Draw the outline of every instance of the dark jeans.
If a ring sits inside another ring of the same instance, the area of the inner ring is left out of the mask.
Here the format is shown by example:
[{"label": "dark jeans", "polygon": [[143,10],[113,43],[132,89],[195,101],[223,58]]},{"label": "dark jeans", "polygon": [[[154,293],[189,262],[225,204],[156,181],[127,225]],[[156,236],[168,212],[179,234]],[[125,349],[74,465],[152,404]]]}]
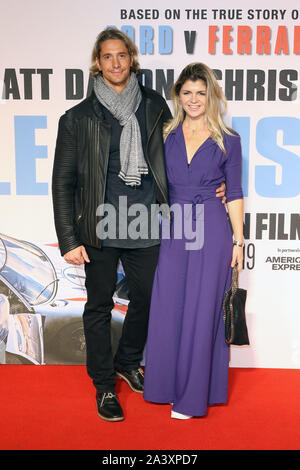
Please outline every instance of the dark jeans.
[{"label": "dark jeans", "polygon": [[[140,366],[147,337],[148,320],[153,280],[158,258],[159,245],[146,248],[131,249],[107,247],[98,249],[85,246],[91,263],[85,263],[87,298],[83,314],[83,318],[87,355],[87,371],[98,391],[103,392],[113,391],[115,384],[114,368],[126,370],[136,369]],[[117,266],[120,258],[125,274],[129,292],[129,304],[123,325],[122,333],[115,358],[112,355],[110,328],[111,322],[111,311],[114,305],[112,298],[115,290],[117,279]]]}]

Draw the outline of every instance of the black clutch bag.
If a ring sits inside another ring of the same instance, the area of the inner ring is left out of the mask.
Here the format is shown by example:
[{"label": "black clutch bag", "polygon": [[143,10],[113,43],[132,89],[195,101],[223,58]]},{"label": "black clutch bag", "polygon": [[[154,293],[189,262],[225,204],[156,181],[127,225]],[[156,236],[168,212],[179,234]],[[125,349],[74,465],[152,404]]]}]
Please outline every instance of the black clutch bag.
[{"label": "black clutch bag", "polygon": [[249,340],[245,312],[245,306],[247,294],[246,290],[238,287],[238,274],[237,265],[233,268],[232,277],[232,284],[229,290],[226,291],[223,303],[223,307],[225,328],[225,340],[227,344],[240,345],[250,345]]}]

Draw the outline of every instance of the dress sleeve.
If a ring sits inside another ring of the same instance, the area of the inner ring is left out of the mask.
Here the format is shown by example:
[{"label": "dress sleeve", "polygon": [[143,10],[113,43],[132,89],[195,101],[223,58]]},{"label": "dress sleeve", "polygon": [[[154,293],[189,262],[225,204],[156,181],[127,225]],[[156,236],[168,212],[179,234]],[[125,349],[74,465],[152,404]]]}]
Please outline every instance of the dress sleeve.
[{"label": "dress sleeve", "polygon": [[226,192],[226,201],[227,203],[237,199],[243,199],[243,193],[241,183],[242,160],[241,143],[240,137],[237,133],[233,136],[230,136],[230,142],[227,148],[226,147],[227,152],[225,157],[224,172],[225,176]]}]

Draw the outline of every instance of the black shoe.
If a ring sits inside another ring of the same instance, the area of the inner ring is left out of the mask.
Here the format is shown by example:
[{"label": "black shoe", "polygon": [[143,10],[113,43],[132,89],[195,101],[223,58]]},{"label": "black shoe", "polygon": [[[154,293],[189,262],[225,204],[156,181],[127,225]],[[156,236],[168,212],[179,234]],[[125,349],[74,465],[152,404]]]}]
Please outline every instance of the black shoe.
[{"label": "black shoe", "polygon": [[108,392],[100,393],[97,390],[96,397],[96,401],[98,412],[98,416],[107,421],[120,421],[124,419],[124,415],[123,414],[122,409],[118,400],[116,393],[112,392]]},{"label": "black shoe", "polygon": [[143,393],[144,389],[144,377],[143,370],[140,368],[130,371],[116,370],[116,375],[120,378],[125,380],[133,391],[140,393]]}]

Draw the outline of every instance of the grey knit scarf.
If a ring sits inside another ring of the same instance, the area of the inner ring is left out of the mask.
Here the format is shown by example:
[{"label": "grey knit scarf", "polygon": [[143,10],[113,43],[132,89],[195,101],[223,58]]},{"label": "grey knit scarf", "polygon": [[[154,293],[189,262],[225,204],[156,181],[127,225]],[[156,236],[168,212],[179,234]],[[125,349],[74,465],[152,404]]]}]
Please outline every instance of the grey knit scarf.
[{"label": "grey knit scarf", "polygon": [[141,184],[141,174],[148,174],[148,168],[144,157],[139,124],[136,118],[135,113],[138,108],[142,98],[141,91],[135,73],[131,72],[129,83],[120,95],[106,84],[100,74],[95,78],[94,85],[94,91],[100,103],[104,105],[119,122],[122,127],[123,127],[120,140],[120,171],[118,176],[124,181],[126,185],[137,186]]}]

